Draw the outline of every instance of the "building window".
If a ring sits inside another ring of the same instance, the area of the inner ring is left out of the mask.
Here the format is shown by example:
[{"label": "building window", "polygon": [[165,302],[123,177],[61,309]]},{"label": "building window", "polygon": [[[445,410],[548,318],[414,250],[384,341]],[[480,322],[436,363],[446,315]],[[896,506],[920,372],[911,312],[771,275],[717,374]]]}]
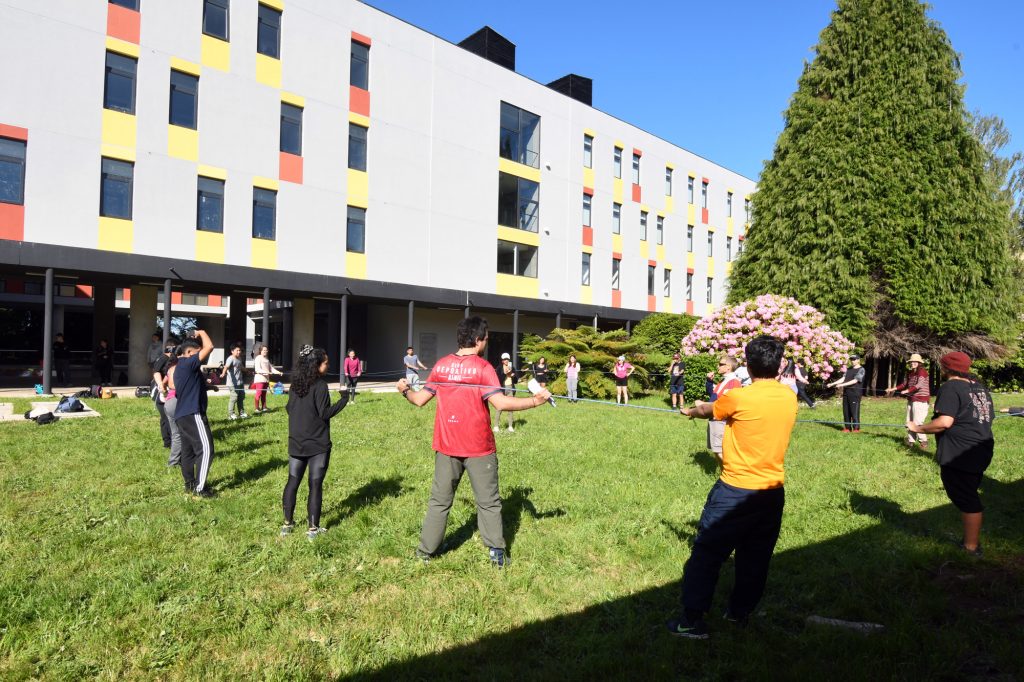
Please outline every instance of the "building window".
[{"label": "building window", "polygon": [[694,178],[689,176],[687,183],[688,204],[694,204]]},{"label": "building window", "polygon": [[282,14],[279,10],[260,4],[258,10],[257,52],[266,56],[278,59],[280,58],[280,42],[281,20]]},{"label": "building window", "polygon": [[100,216],[132,220],[133,171],[134,167],[132,163],[104,157],[101,162],[101,195]]},{"label": "building window", "polygon": [[170,71],[170,97],[169,124],[197,130],[198,112],[198,90],[199,78],[194,75],[174,70]]},{"label": "building window", "polygon": [[673,169],[666,166],[665,177],[665,190],[666,196],[672,196]]},{"label": "building window", "polygon": [[687,225],[687,251],[692,253],[694,249],[694,225]]},{"label": "building window", "polygon": [[693,300],[693,273],[687,273],[686,282],[686,298],[689,302]]},{"label": "building window", "polygon": [[[44,282],[38,281],[25,281],[23,284],[23,293],[27,295],[43,295],[45,291],[45,286]],[[120,300],[123,300],[123,294]]]},{"label": "building window", "polygon": [[613,160],[614,178],[622,178],[622,149],[618,147],[614,147]]},{"label": "building window", "polygon": [[621,234],[621,209],[622,205],[618,203],[613,203],[612,228],[613,234]]},{"label": "building window", "polygon": [[109,4],[113,4],[133,10],[138,11],[139,9],[139,0],[108,0]]},{"label": "building window", "polygon": [[499,152],[501,157],[536,168],[539,168],[540,124],[540,117],[534,114],[507,103],[501,102]]},{"label": "building window", "polygon": [[587,227],[591,226],[591,216],[592,198],[589,194],[583,193],[583,205],[582,210],[583,226]]},{"label": "building window", "polygon": [[5,138],[0,138],[0,202],[14,204],[24,204],[24,185],[26,161],[26,151],[27,145],[25,141]]},{"label": "building window", "polygon": [[186,293],[182,293],[181,300],[181,305],[200,306],[207,306],[209,300],[207,295],[201,295]]},{"label": "building window", "polygon": [[640,183],[640,163],[641,155],[634,153],[632,159],[632,183],[639,185]]},{"label": "building window", "polygon": [[712,303],[713,285],[713,278],[708,277],[706,287],[706,303]]},{"label": "building window", "polygon": [[106,56],[104,96],[104,108],[131,114],[135,114],[135,100],[137,60],[117,53],[107,51]]},{"label": "building window", "polygon": [[361,171],[367,171],[367,143],[368,129],[350,122],[349,129],[348,168]]},{"label": "building window", "polygon": [[714,249],[713,246],[713,241],[714,233],[711,231],[709,231],[707,237],[707,256],[712,258]]},{"label": "building window", "polygon": [[222,233],[223,229],[224,190],[225,184],[222,180],[198,176],[197,222],[197,230]]},{"label": "building window", "polygon": [[611,286],[612,290],[619,290],[620,286],[620,279],[621,259],[612,257],[612,269]]},{"label": "building window", "polygon": [[350,69],[350,85],[354,86],[363,90],[369,90],[368,82],[369,76],[369,55],[370,47],[357,41],[351,41]]},{"label": "building window", "polygon": [[581,284],[584,286],[591,286],[591,253],[582,253],[582,269]]},{"label": "building window", "polygon": [[499,172],[499,194],[498,221],[499,225],[535,232],[539,230],[539,183],[528,180],[509,174]]},{"label": "building window", "polygon": [[537,265],[538,255],[537,247],[511,242],[499,240],[497,252],[497,269],[498,273],[537,278]]},{"label": "building window", "polygon": [[362,208],[348,206],[347,213],[346,251],[356,253],[365,253],[365,232],[366,210]]},{"label": "building window", "polygon": [[744,247],[744,240],[740,239],[738,243],[737,250],[737,256],[738,256],[743,253]]},{"label": "building window", "polygon": [[593,146],[593,137],[585,134],[584,139],[583,151],[584,167],[588,168],[592,168]]},{"label": "building window", "polygon": [[751,204],[750,199],[745,199],[744,202],[745,220],[748,224],[751,220]]},{"label": "building window", "polygon": [[282,102],[280,118],[280,151],[300,156],[302,152],[302,124],[303,108]]},{"label": "building window", "polygon": [[658,216],[656,220],[656,236],[657,244],[662,245],[664,242],[664,219],[662,216]]},{"label": "building window", "polygon": [[254,186],[253,197],[252,238],[275,240],[276,236],[276,192]]},{"label": "building window", "polygon": [[647,240],[647,235],[648,213],[645,211],[640,211],[640,238],[643,242]]},{"label": "building window", "polygon": [[648,265],[647,272],[647,284],[648,296],[654,296],[655,294],[656,266]]},{"label": "building window", "polygon": [[732,261],[732,237],[727,236],[726,241],[726,261]]},{"label": "building window", "polygon": [[701,205],[703,209],[708,209],[708,183],[703,181],[702,182],[702,203]]},{"label": "building window", "polygon": [[726,205],[727,211],[726,213],[727,217],[732,217],[733,192],[727,192],[727,200]]},{"label": "building window", "polygon": [[203,33],[221,40],[229,41],[229,0],[204,0],[203,9]]},{"label": "building window", "polygon": [[665,267],[663,277],[663,296],[667,298],[671,296],[671,270]]}]

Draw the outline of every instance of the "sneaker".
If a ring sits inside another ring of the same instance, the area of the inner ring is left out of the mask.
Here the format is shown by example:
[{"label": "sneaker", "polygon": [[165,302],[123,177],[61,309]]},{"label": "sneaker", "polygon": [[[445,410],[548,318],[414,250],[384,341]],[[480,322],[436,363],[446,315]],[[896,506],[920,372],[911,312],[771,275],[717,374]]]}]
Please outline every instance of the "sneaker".
[{"label": "sneaker", "polygon": [[243,412],[239,415],[240,420],[241,419],[245,419],[250,417],[249,416],[247,413]]},{"label": "sneaker", "polygon": [[846,428],[843,428],[842,431],[842,433],[850,433],[850,430]]},{"label": "sneaker", "polygon": [[511,426],[509,426],[507,430],[509,432],[514,432],[514,428]]},{"label": "sneaker", "polygon": [[295,523],[287,523],[283,524],[280,530],[280,536],[286,536],[292,533],[295,527]]},{"label": "sneaker", "polygon": [[667,622],[666,626],[669,632],[674,636],[685,638],[705,640],[709,638],[708,628],[704,620],[689,621],[684,614],[680,616]]},{"label": "sneaker", "polygon": [[229,420],[236,420],[237,418],[235,414],[229,414],[228,417]]},{"label": "sneaker", "polygon": [[506,563],[506,556],[503,548],[492,548],[489,549],[489,558],[492,565],[498,568],[503,568]]},{"label": "sneaker", "polygon": [[722,616],[724,620],[738,627],[747,627],[750,618],[747,615],[739,616],[727,609]]},{"label": "sneaker", "polygon": [[326,533],[327,529],[322,527],[313,527],[308,530],[306,536],[308,541],[312,541],[316,539],[319,535]]},{"label": "sneaker", "polygon": [[852,431],[855,433],[860,433],[861,431],[861,429],[859,428],[857,428]]},{"label": "sneaker", "polygon": [[959,543],[959,547],[970,556],[976,558],[983,558],[983,550],[980,542],[974,550],[967,549],[962,540]]},{"label": "sneaker", "polygon": [[193,491],[193,496],[198,498],[205,499],[210,499],[216,496],[214,491],[208,488],[204,488],[201,490],[197,490]]},{"label": "sneaker", "polygon": [[497,433],[501,429],[497,426],[493,427],[493,432]]},{"label": "sneaker", "polygon": [[414,553],[415,559],[419,560],[424,564],[428,564],[433,557],[429,554],[417,548]]}]

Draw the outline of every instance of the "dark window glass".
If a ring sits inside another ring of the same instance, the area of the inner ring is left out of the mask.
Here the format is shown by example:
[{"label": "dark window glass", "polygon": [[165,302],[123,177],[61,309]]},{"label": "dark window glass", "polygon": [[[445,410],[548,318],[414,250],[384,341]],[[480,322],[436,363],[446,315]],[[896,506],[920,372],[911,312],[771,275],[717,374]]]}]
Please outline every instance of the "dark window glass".
[{"label": "dark window glass", "polygon": [[539,184],[513,175],[499,172],[499,195],[498,218],[499,225],[535,232],[539,230]]},{"label": "dark window glass", "polygon": [[648,275],[647,279],[648,285],[648,295],[651,296],[655,295],[655,287],[656,267],[648,265]]},{"label": "dark window glass", "polygon": [[302,156],[302,118],[303,112],[302,108],[282,102],[280,120],[280,151]]},{"label": "dark window glass", "polygon": [[361,208],[353,207],[349,206],[347,210],[347,226],[346,249],[348,252],[359,253],[365,253],[365,234],[366,210]]},{"label": "dark window glass", "polygon": [[622,178],[622,149],[617,147],[614,148],[613,162],[614,178]]},{"label": "dark window glass", "polygon": [[367,171],[367,139],[368,129],[350,122],[349,131],[348,168],[363,171]]},{"label": "dark window glass", "polygon": [[658,215],[656,222],[656,238],[657,244],[662,245],[664,242],[664,218]]},{"label": "dark window glass", "polygon": [[707,278],[706,299],[706,303],[712,303],[713,293],[713,278]]},{"label": "dark window glass", "polygon": [[497,272],[501,273],[533,278],[537,278],[537,270],[538,252],[537,247],[499,240],[497,256]]},{"label": "dark window glass", "polygon": [[666,191],[665,189],[666,196],[672,196],[672,191],[673,169],[666,167],[665,179],[666,183]]},{"label": "dark window glass", "polygon": [[276,192],[260,188],[254,188],[253,199],[253,216],[252,237],[271,240],[276,239]]},{"label": "dark window glass", "polygon": [[589,135],[584,135],[584,167],[588,168],[592,168],[593,146],[593,137]]},{"label": "dark window glass", "polygon": [[172,70],[170,80],[170,101],[169,124],[176,125],[197,130],[198,108],[198,92],[199,78],[191,74]]},{"label": "dark window glass", "polygon": [[641,156],[634,153],[632,163],[632,180],[633,184],[640,185],[640,170]]},{"label": "dark window glass", "polygon": [[197,230],[223,233],[224,181],[200,176],[198,180]]},{"label": "dark window glass", "polygon": [[621,234],[621,204],[617,203],[613,203],[613,211],[612,234]]},{"label": "dark window glass", "polygon": [[688,224],[687,229],[687,252],[693,252],[693,244],[694,230],[694,226]]},{"label": "dark window glass", "polygon": [[139,9],[139,0],[108,0],[109,3],[130,9],[138,11]]},{"label": "dark window glass", "polygon": [[350,70],[350,85],[369,91],[368,83],[369,75],[369,47],[356,41],[351,41]]},{"label": "dark window glass", "polygon": [[582,253],[582,273],[581,284],[585,286],[590,286],[591,280],[591,254],[587,253]]},{"label": "dark window glass", "polygon": [[621,259],[612,258],[612,277],[611,284],[613,290],[619,290],[620,286],[620,277]]},{"label": "dark window glass", "polygon": [[260,4],[258,10],[257,52],[264,55],[275,58],[280,58],[280,46],[281,12],[270,7]]},{"label": "dark window glass", "polygon": [[132,219],[133,163],[107,158],[103,158],[101,164],[101,201],[100,216],[127,219]]},{"label": "dark window glass", "polygon": [[225,41],[229,40],[229,35],[228,31],[229,23],[229,0],[204,0],[203,11],[203,33]]},{"label": "dark window glass", "polygon": [[702,193],[701,195],[702,203],[701,205],[705,210],[708,206],[707,200],[708,200],[708,182],[702,182]]},{"label": "dark window glass", "polygon": [[727,217],[732,217],[732,203],[733,195],[730,191],[727,195]]},{"label": "dark window glass", "polygon": [[536,115],[504,102],[501,103],[499,150],[500,156],[535,168],[539,167],[539,132],[540,117]]},{"label": "dark window glass", "polygon": [[688,272],[686,279],[686,298],[688,301],[693,300],[693,292],[692,294],[693,286],[693,274]]},{"label": "dark window glass", "polygon": [[648,213],[641,210],[640,217],[640,238],[642,241],[646,241],[648,237],[647,231],[648,217]]},{"label": "dark window glass", "polygon": [[583,194],[583,205],[582,212],[583,226],[591,226],[592,201],[591,196],[587,194]]},{"label": "dark window glass", "polygon": [[0,138],[0,203],[24,204],[24,185],[26,158],[26,142],[19,140]]},{"label": "dark window glass", "polygon": [[106,56],[104,98],[104,108],[120,111],[131,114],[135,114],[135,91],[137,60],[120,54],[107,51]]},{"label": "dark window glass", "polygon": [[693,205],[694,201],[694,178],[690,177],[687,182],[687,187],[688,203]]},{"label": "dark window glass", "polygon": [[664,297],[671,297],[671,270],[666,268],[664,271],[663,292]]}]

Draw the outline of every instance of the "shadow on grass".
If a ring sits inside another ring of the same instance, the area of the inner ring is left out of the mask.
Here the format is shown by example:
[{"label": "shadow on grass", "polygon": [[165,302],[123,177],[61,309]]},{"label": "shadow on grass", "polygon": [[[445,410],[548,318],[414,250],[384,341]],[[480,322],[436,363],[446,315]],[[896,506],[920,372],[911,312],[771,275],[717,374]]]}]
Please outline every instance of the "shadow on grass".
[{"label": "shadow on grass", "polygon": [[260,422],[251,418],[240,420],[213,422],[217,425],[210,430],[217,441],[223,440],[232,434],[236,434],[241,433],[249,429],[262,426]]},{"label": "shadow on grass", "polygon": [[[214,487],[218,490],[227,490],[242,486],[250,482],[258,481],[271,472],[278,468],[287,467],[287,460],[275,457],[271,457],[246,469],[234,472],[230,478],[223,482],[216,482]],[[213,465],[216,466],[216,456]]]},{"label": "shadow on grass", "polygon": [[[493,632],[467,644],[382,666],[353,676],[356,680],[451,679],[517,680],[522,679],[889,679],[899,670],[916,679],[977,679],[976,670],[983,669],[983,679],[1017,679],[1024,675],[1024,658],[1018,656],[1024,558],[1018,551],[1024,537],[1013,520],[1024,505],[1024,480],[1007,483],[985,480],[985,491],[993,526],[1012,536],[1000,539],[1016,547],[1017,552],[974,561],[933,537],[960,525],[958,516],[950,504],[911,514],[892,501],[851,491],[853,511],[879,518],[879,524],[774,555],[766,595],[748,629],[738,629],[716,617],[709,618],[711,642],[677,640],[664,632],[664,621],[678,609],[679,583],[675,580],[592,605],[584,609],[506,630],[496,620]],[[810,615],[883,624],[886,630],[869,636],[805,623]],[[726,565],[711,614],[721,613],[732,585],[732,570]],[[936,529],[925,538],[906,535],[905,529]],[[683,541],[691,534],[667,521],[662,522]]]},{"label": "shadow on grass", "polygon": [[376,504],[388,497],[399,497],[406,489],[401,485],[403,478],[396,476],[387,479],[375,478],[351,493],[343,500],[334,506],[323,516],[325,520],[324,526],[330,528],[355,514],[359,509]]},{"label": "shadow on grass", "polygon": [[720,472],[720,463],[716,455],[710,450],[704,449],[690,453],[695,464],[699,465],[705,474],[711,476],[718,476]]},{"label": "shadow on grass", "polygon": [[689,544],[693,537],[695,537],[700,522],[696,520],[688,520],[685,525],[690,527],[688,529],[664,518],[660,523],[671,532],[680,542]]}]

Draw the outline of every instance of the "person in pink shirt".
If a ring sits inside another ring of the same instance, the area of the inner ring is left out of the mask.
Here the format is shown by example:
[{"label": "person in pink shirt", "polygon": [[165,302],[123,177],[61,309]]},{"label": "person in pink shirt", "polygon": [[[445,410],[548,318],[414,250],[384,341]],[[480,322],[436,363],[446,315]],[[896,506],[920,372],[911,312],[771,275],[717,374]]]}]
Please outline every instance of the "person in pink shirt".
[{"label": "person in pink shirt", "polygon": [[575,355],[571,354],[568,359],[567,364],[564,369],[564,374],[566,381],[568,400],[571,404],[578,402],[578,382],[580,366]]},{"label": "person in pink shirt", "polygon": [[349,349],[346,357],[344,361],[343,371],[349,397],[349,403],[355,403],[356,388],[361,372],[361,362],[357,357],[354,349]]},{"label": "person in pink shirt", "polygon": [[628,377],[633,373],[634,368],[631,364],[627,362],[624,355],[619,355],[613,369],[617,391],[616,404],[628,404]]}]

